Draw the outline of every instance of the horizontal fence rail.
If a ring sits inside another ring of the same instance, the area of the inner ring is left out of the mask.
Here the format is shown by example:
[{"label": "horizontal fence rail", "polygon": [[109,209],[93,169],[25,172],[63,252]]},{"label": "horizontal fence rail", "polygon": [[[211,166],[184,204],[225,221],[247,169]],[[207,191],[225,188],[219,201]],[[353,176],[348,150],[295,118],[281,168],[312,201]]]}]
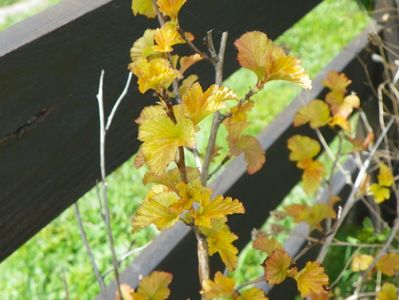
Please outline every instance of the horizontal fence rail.
[{"label": "horizontal fence rail", "polygon": [[[105,113],[113,107],[111,101],[119,95],[127,76],[128,53],[133,41],[140,36],[149,23],[145,17],[133,17],[130,10],[131,0],[64,0],[58,5],[1,33],[0,39],[0,186],[2,191],[0,197],[0,260],[4,259],[90,189],[94,186],[100,171],[99,163],[98,116],[95,96],[97,91],[100,69],[106,72],[104,85]],[[181,13],[181,23],[187,31],[193,32],[199,43],[209,29],[214,29],[216,35],[225,30],[229,31],[229,46],[227,50],[225,74],[229,75],[238,67],[232,42],[244,32],[255,29],[265,31],[272,38],[276,38],[321,1],[307,0],[298,5],[296,0],[273,1],[255,0],[221,0],[215,1],[191,0]],[[148,97],[138,94],[136,85],[129,89],[129,95],[120,107],[107,139],[107,164],[109,173],[129,158],[138,149],[137,127],[132,123],[143,107],[150,103]],[[213,79],[211,69],[200,63],[194,70],[208,85]]]},{"label": "horizontal fence rail", "polygon": [[[235,244],[239,249],[243,249],[251,239],[250,235],[253,228],[259,228],[268,216],[270,211],[276,208],[290,191],[300,180],[300,173],[293,163],[288,160],[287,139],[294,134],[314,135],[314,132],[305,126],[298,128],[293,128],[291,124],[295,114],[300,107],[315,98],[323,98],[326,92],[321,83],[331,70],[343,71],[351,78],[355,79],[349,89],[356,91],[365,105],[372,105],[373,92],[370,86],[377,85],[380,79],[377,75],[379,66],[371,61],[371,52],[368,42],[368,33],[376,31],[376,25],[372,21],[369,26],[352,41],[332,62],[323,69],[313,81],[313,87],[310,92],[304,91],[259,135],[259,139],[267,154],[267,161],[264,167],[257,173],[251,176],[245,176],[245,163],[242,157],[235,159],[212,184],[215,193],[223,194],[242,200],[246,209],[246,215],[232,216],[229,223],[233,232],[241,238]],[[187,226],[178,223],[176,226],[160,234],[134,261],[124,272],[121,277],[121,281],[130,285],[137,286],[140,275],[145,275],[156,269],[173,273],[174,278],[171,285],[172,299],[194,299],[200,289],[197,270],[196,246],[195,236]],[[273,289],[272,294],[278,295],[280,299],[291,299],[295,297],[296,289],[289,289],[283,284]],[[286,245],[290,253],[296,253],[304,243],[304,239],[291,236]],[[114,282],[109,285],[105,294],[98,296],[98,300],[114,297],[116,286]],[[221,262],[217,257],[211,259],[211,266],[212,270],[224,268]],[[345,186],[337,175],[334,188],[338,192]],[[330,131],[324,131],[327,140],[331,141],[334,134]],[[365,63],[368,67],[368,73],[372,77],[367,77],[364,68]],[[353,164],[348,164],[348,170],[353,171]],[[306,232],[306,227],[302,226],[297,229]]]}]

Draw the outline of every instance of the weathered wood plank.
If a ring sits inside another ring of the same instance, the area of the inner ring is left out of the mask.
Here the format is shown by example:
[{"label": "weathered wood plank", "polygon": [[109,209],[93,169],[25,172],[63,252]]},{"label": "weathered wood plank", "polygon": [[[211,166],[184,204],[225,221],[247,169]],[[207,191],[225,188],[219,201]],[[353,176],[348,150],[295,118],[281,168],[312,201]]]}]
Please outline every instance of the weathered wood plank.
[{"label": "weathered wood plank", "polygon": [[[366,83],[367,81],[359,59],[369,62],[369,53],[367,47],[367,35],[373,29],[372,24],[348,45],[313,81],[313,88],[310,92],[304,91],[260,134],[259,138],[263,147],[267,152],[267,161],[264,167],[257,173],[251,176],[245,175],[245,163],[241,156],[231,163],[212,185],[215,193],[228,195],[243,201],[246,209],[246,215],[232,216],[230,223],[232,229],[240,238],[236,244],[241,250],[250,240],[251,229],[262,226],[270,211],[277,207],[292,188],[300,180],[300,173],[293,162],[288,161],[287,139],[294,134],[314,134],[308,127],[291,128],[292,119],[300,106],[315,98],[323,97],[326,92],[323,88],[322,81],[330,70],[343,70],[351,78],[356,79],[350,88],[359,93],[363,101],[371,101],[372,94]],[[148,273],[155,269],[173,272],[174,280],[172,284],[172,299],[197,299],[195,294],[199,289],[196,265],[196,245],[195,238],[188,227],[180,224],[163,233],[136,258],[132,265],[128,267],[122,275],[122,282],[135,286],[138,282],[139,275]],[[107,295],[100,295],[97,299],[105,299],[114,295],[115,282],[108,287]],[[291,299],[293,289],[285,291],[282,289],[279,295],[279,299]],[[211,261],[213,269],[223,269],[221,261],[217,258]],[[331,139],[333,135],[329,131],[325,132],[327,139]],[[369,71],[373,74],[374,65],[370,64]],[[298,241],[296,247],[300,247],[303,241]]]},{"label": "weathered wood plank", "polygon": [[[105,110],[109,111],[113,100],[119,95],[127,76],[128,53],[133,41],[140,36],[145,28],[151,26],[145,17],[132,17],[130,8],[131,0],[114,1],[104,0],[89,1],[65,0],[58,5],[0,34],[0,170],[0,260],[5,258],[92,187],[99,176],[98,129],[98,116],[95,98],[100,70],[105,68]],[[257,29],[265,31],[274,39],[319,2],[319,0],[309,0],[299,6],[296,0],[274,1],[251,0],[247,1],[233,0],[208,1],[191,0],[182,13],[182,24],[196,35],[199,41],[208,29],[214,28],[216,33],[227,28],[230,33],[230,44],[227,55],[230,60],[226,67],[227,75],[237,68],[231,41],[247,30]],[[137,117],[142,107],[150,103],[148,98],[138,94],[135,84],[117,113],[116,120],[108,136],[107,153],[108,171],[112,171],[137,150],[137,130],[132,120]],[[210,82],[213,76],[210,68],[198,67],[198,72]]]}]

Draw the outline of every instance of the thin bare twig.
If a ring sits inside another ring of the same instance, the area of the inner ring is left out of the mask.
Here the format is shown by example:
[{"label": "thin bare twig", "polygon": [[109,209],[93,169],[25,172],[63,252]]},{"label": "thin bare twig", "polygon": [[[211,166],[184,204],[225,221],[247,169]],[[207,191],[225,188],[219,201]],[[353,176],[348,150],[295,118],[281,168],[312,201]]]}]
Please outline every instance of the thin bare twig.
[{"label": "thin bare twig", "polygon": [[126,95],[131,82],[132,77],[132,73],[130,71],[125,86],[121,94],[115,103],[113,107],[109,116],[108,117],[107,122],[105,128],[105,134],[107,133],[110,128],[111,125],[115,114],[119,106]]},{"label": "thin bare twig", "polygon": [[[216,141],[217,133],[222,120],[220,111],[219,111],[214,114],[212,123],[210,135],[206,154],[201,175],[201,181],[204,186],[207,184],[209,170]],[[222,35],[218,57],[218,61],[214,64],[215,72],[215,81],[216,85],[221,85],[223,77],[223,68],[224,58],[227,41],[228,33],[224,32]]]},{"label": "thin bare twig", "polygon": [[62,273],[61,275],[64,288],[65,294],[65,300],[70,300],[70,295],[68,283],[65,275],[65,271],[63,267],[62,269]]},{"label": "thin bare twig", "polygon": [[104,211],[102,215],[106,230],[107,236],[112,258],[112,262],[114,270],[114,274],[118,292],[122,300],[123,300],[123,297],[120,285],[119,270],[117,257],[115,249],[114,240],[112,232],[111,224],[111,220],[108,197],[108,191],[106,179],[105,149],[106,128],[105,128],[103,100],[103,90],[104,70],[102,70],[100,78],[99,88],[97,96],[99,112],[100,138],[100,160],[101,176],[102,198]]},{"label": "thin bare twig", "polygon": [[96,263],[92,249],[89,244],[82,220],[78,204],[76,201],[74,204],[74,208],[75,216],[77,220],[79,228],[81,238],[83,242],[86,251],[89,257],[90,263],[91,265],[97,281],[100,287],[102,294],[106,295],[105,294],[105,284],[102,276]]}]

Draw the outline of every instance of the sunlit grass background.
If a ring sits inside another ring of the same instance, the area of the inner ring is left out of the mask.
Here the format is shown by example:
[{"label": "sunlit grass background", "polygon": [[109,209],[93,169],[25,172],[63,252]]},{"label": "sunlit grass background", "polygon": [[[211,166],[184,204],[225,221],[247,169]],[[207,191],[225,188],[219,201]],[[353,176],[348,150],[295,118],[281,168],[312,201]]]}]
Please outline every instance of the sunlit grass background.
[{"label": "sunlit grass background", "polygon": [[[80,237],[72,207],[63,213],[0,265],[0,291],[2,299],[65,299],[65,291],[63,281],[67,282],[72,299],[92,299],[99,291]],[[306,69],[313,77],[354,37],[365,27],[368,17],[353,0],[326,0],[278,39],[278,43],[289,49],[292,54],[300,57]],[[155,229],[150,227],[135,234],[130,233],[130,219],[148,189],[141,182],[144,170],[135,170],[130,159],[109,177],[110,204],[112,211],[112,227],[116,242],[116,250],[120,257],[133,246],[133,249],[145,245],[157,234]],[[256,97],[256,108],[252,113],[253,125],[249,128],[250,132],[255,133],[271,122],[276,115],[281,112],[301,90],[290,84],[277,82],[271,84]],[[105,231],[99,212],[99,207],[95,191],[90,191],[80,199],[79,203],[91,245],[103,273],[111,268],[110,252],[107,247]],[[241,281],[259,275],[259,256],[248,247],[240,259],[241,265],[246,267],[246,271],[239,270],[235,276]],[[249,87],[253,77],[244,70],[239,70],[226,80],[226,85],[234,89],[238,94],[243,95]],[[290,194],[289,202],[301,201],[306,198],[300,187],[296,187]],[[0,24],[0,30],[6,27],[25,16],[13,16],[4,24]],[[0,0],[0,8],[16,0]],[[124,266],[133,260],[133,255],[126,259]],[[53,3],[57,0],[51,0],[46,3]],[[287,227],[292,225],[287,221]],[[112,280],[109,275],[106,280]]]}]

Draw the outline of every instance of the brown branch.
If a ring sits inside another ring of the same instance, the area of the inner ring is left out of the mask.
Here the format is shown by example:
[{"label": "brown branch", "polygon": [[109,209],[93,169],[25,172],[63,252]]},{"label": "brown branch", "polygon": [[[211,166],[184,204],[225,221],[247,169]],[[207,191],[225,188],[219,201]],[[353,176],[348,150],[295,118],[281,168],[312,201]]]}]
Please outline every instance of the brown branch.
[{"label": "brown branch", "polygon": [[197,240],[197,247],[198,263],[199,269],[198,267],[199,276],[201,287],[203,287],[204,282],[209,279],[210,270],[209,269],[209,260],[207,246],[206,238],[199,233],[196,229],[194,229],[196,238]]}]

